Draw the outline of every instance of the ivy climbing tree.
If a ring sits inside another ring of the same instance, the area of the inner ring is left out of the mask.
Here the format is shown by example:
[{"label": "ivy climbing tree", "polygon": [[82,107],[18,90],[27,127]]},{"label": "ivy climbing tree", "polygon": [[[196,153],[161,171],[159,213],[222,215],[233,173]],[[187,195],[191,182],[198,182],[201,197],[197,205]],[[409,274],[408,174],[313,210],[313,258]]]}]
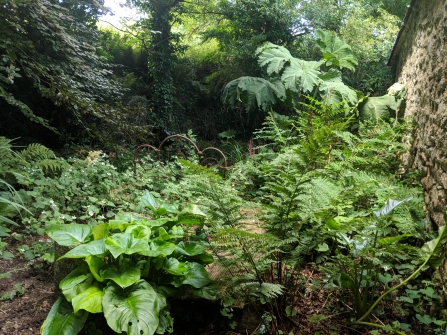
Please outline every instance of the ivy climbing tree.
[{"label": "ivy climbing tree", "polygon": [[152,106],[152,110],[156,114],[150,116],[152,123],[165,129],[174,129],[176,122],[174,112],[174,98],[175,88],[173,80],[173,73],[176,62],[176,53],[182,50],[179,43],[180,35],[172,31],[172,25],[176,20],[183,0],[165,0],[143,1],[136,0],[132,3],[142,12],[147,13],[148,17],[140,20],[136,25],[136,27],[150,32],[150,52],[148,58],[148,68],[149,74],[152,79],[152,90],[151,94]]}]

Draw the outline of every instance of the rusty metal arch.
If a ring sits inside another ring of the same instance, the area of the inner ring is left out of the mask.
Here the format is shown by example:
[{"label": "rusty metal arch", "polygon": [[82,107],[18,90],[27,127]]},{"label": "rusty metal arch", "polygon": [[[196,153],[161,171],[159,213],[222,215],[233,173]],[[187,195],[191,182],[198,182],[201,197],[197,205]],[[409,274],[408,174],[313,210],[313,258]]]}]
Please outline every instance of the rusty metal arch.
[{"label": "rusty metal arch", "polygon": [[[157,154],[159,163],[163,164],[162,159],[163,148],[168,141],[175,138],[174,144],[170,144],[175,146],[177,150],[173,156],[179,156],[188,159],[181,150],[181,140],[185,140],[194,150],[200,158],[199,164],[203,166],[209,166],[209,167],[217,165],[217,169],[222,170],[226,179],[227,175],[227,168],[228,170],[227,160],[225,155],[220,149],[213,147],[208,147],[202,150],[200,150],[194,142],[186,136],[177,134],[166,137],[157,148],[153,146],[148,144],[144,144],[137,147],[134,152],[133,162],[134,168],[134,174],[136,174],[136,169],[137,163],[141,165],[143,164],[143,161],[137,157],[140,152],[147,152],[149,155],[151,151]],[[205,152],[214,152],[218,154],[221,158],[223,162],[220,166],[219,164],[219,160],[211,156],[207,157]],[[168,151],[168,156],[167,160],[170,161],[172,152]]]}]

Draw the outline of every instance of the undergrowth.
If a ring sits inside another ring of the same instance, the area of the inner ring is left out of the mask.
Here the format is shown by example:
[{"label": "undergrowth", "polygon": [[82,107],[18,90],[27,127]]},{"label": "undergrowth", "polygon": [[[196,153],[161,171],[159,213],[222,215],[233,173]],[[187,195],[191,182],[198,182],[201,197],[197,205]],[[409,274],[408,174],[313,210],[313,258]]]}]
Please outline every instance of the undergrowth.
[{"label": "undergrowth", "polygon": [[[150,309],[163,315],[148,328],[141,328],[144,334],[173,330],[169,314],[169,303],[174,304],[180,287],[205,298],[221,300],[223,315],[232,318],[232,307],[252,306],[263,326],[256,330],[257,334],[277,334],[296,333],[297,314],[296,301],[308,297],[310,290],[328,291],[332,307],[309,317],[308,322],[322,323],[327,314],[343,316],[349,326],[376,334],[387,332],[402,334],[440,334],[446,330],[438,305],[441,298],[430,279],[432,272],[440,263],[447,234],[442,228],[438,234],[428,231],[423,208],[423,194],[415,174],[402,168],[400,157],[406,152],[400,141],[411,125],[404,120],[357,123],[342,104],[325,105],[308,97],[294,115],[269,114],[255,141],[259,145],[232,167],[227,178],[194,162],[178,159],[168,163],[145,162],[133,172],[131,168],[121,172],[101,151],[86,152],[83,158],[55,158],[52,151],[36,144],[23,150],[13,150],[9,140],[3,139],[4,159],[0,158],[2,189],[0,204],[2,237],[4,241],[22,236],[47,233],[58,242],[55,232],[86,227],[88,234],[69,244],[84,252],[80,254],[68,253],[64,258],[85,258],[90,267],[81,268],[79,273],[69,275],[61,284],[64,294],[57,306],[70,309],[76,315],[78,309],[95,313],[109,310],[107,302],[132,293],[130,287],[147,292],[154,288],[161,305]],[[72,290],[68,279],[90,274],[90,279],[82,281],[82,290],[87,289],[103,297],[89,310],[79,296],[81,289]],[[51,261],[50,245],[23,246],[23,253]],[[321,278],[309,288],[302,274],[311,267]],[[217,286],[212,285],[201,266],[211,262],[210,272],[216,271]],[[199,271],[204,281],[200,285],[188,279],[188,271]],[[127,243],[118,254],[110,245],[117,237]],[[6,242],[0,241],[0,257],[13,257]],[[110,272],[124,267],[133,276],[116,278]],[[116,331],[127,331],[125,325],[116,323],[105,314],[110,327]],[[43,329],[50,329],[48,325],[64,313],[54,312]],[[97,261],[93,267],[92,257]]]}]

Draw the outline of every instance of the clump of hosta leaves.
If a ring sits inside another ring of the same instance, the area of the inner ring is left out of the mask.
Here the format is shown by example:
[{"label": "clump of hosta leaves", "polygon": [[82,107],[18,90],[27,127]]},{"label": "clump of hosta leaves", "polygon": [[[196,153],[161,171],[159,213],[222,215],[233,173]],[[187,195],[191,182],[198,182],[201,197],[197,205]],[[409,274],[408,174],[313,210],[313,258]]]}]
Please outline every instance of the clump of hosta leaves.
[{"label": "clump of hosta leaves", "polygon": [[213,257],[206,252],[204,237],[200,233],[204,214],[194,207],[188,207],[179,213],[176,206],[159,201],[148,192],[141,198],[141,205],[151,210],[154,217],[150,219],[129,214],[116,215],[115,219],[100,223],[94,226],[77,224],[54,225],[46,233],[59,244],[73,248],[60,258],[84,259],[81,265],[65,277],[58,285],[63,294],[55,303],[41,329],[41,334],[77,334],[83,327],[89,313],[103,313],[109,327],[118,333],[145,335],[160,334],[173,331],[173,320],[169,313],[167,298],[188,292],[197,296],[208,299],[214,299],[217,293],[204,266],[213,262]]}]

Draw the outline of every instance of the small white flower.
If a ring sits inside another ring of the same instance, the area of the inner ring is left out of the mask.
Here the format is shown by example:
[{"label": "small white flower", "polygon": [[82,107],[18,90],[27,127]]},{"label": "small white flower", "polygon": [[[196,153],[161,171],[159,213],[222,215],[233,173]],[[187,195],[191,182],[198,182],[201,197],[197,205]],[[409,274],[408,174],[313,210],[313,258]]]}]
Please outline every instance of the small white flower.
[{"label": "small white flower", "polygon": [[46,212],[44,211],[42,211],[41,214],[46,214]]},{"label": "small white flower", "polygon": [[89,211],[88,213],[91,217],[92,216],[94,215],[93,211]]},{"label": "small white flower", "polygon": [[59,218],[63,220],[65,220],[65,216],[60,216]]},{"label": "small white flower", "polygon": [[76,219],[76,216],[74,216],[70,217],[74,220]]},{"label": "small white flower", "polygon": [[111,176],[111,173],[107,173],[108,176]]}]

